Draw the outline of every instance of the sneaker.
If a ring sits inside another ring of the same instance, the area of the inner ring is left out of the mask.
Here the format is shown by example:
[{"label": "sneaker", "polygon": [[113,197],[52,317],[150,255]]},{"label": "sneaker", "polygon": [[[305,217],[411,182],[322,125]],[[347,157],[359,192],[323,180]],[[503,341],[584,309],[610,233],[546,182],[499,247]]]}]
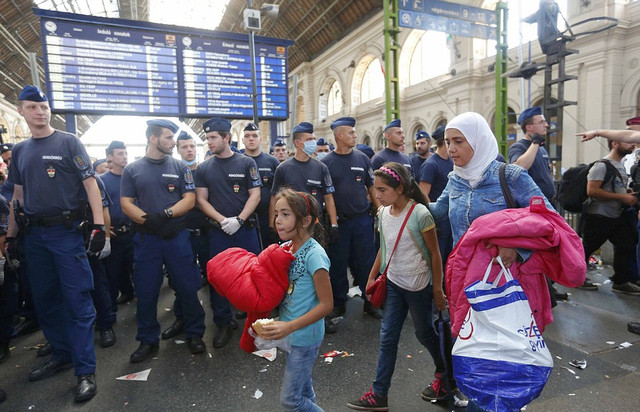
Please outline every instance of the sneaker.
[{"label": "sneaker", "polygon": [[469,401],[467,397],[458,389],[460,388],[455,388],[452,392],[452,397],[454,402],[454,406],[457,407],[467,407]]},{"label": "sneaker", "polygon": [[347,403],[348,407],[355,410],[368,411],[388,411],[388,397],[381,397],[377,395],[373,392],[371,387],[359,400]]},{"label": "sneaker", "polygon": [[586,290],[598,290],[598,286],[594,284],[587,278],[585,278],[585,280],[582,286],[578,287],[581,289]]},{"label": "sneaker", "polygon": [[436,378],[429,386],[422,391],[421,395],[424,401],[430,401],[435,401],[433,402],[441,401],[446,399],[448,394],[444,386],[444,380]]},{"label": "sneaker", "polygon": [[626,283],[617,284],[613,284],[612,289],[612,291],[631,295],[640,295],[640,287],[629,282],[624,282]]}]

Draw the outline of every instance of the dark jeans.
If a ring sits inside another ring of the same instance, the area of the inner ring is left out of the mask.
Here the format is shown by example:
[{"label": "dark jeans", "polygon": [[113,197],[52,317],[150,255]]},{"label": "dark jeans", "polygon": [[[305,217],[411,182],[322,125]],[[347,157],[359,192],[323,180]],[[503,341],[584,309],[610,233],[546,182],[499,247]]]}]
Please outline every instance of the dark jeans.
[{"label": "dark jeans", "polygon": [[599,215],[584,214],[583,247],[587,263],[590,256],[608,239],[614,246],[614,260],[613,264],[614,274],[611,278],[614,284],[621,284],[629,281],[631,277],[630,268],[630,263],[635,250],[633,227],[628,224],[624,214],[617,218],[610,218]]},{"label": "dark jeans", "polygon": [[132,278],[133,274],[134,250],[133,231],[126,232],[111,238],[111,253],[108,257],[104,259],[112,303],[113,311],[117,313],[117,300],[119,292],[125,296],[134,296],[134,291]]}]

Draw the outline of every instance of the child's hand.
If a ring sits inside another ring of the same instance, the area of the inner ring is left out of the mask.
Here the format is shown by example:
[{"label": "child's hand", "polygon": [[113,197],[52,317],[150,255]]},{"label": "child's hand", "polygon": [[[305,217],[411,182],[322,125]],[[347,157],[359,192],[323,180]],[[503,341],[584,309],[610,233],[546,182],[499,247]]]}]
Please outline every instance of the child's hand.
[{"label": "child's hand", "polygon": [[440,289],[434,289],[433,293],[433,297],[436,307],[441,311],[445,310],[447,306],[446,298],[444,292],[441,287]]},{"label": "child's hand", "polygon": [[287,336],[292,332],[289,328],[289,322],[275,321],[274,323],[265,325],[262,326],[262,338],[270,340],[277,340],[282,339]]}]

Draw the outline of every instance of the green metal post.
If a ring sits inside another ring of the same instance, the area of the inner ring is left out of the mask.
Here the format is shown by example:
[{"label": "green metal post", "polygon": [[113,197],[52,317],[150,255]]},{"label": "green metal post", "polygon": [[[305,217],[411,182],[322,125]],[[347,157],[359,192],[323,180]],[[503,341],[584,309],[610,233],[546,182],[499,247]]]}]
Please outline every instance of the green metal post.
[{"label": "green metal post", "polygon": [[386,122],[399,118],[400,114],[399,106],[400,102],[399,95],[400,95],[399,80],[399,70],[398,66],[399,58],[399,49],[398,36],[399,32],[398,13],[398,0],[383,0],[384,18],[384,31],[385,52],[384,56],[385,80]]},{"label": "green metal post", "polygon": [[508,147],[507,143],[508,131],[508,108],[507,85],[507,78],[502,76],[507,70],[507,64],[508,60],[507,51],[508,47],[507,36],[507,23],[508,9],[507,2],[499,1],[496,6],[497,28],[496,32],[497,36],[495,70],[496,96],[495,119],[494,130],[498,143],[500,152],[506,159]]}]

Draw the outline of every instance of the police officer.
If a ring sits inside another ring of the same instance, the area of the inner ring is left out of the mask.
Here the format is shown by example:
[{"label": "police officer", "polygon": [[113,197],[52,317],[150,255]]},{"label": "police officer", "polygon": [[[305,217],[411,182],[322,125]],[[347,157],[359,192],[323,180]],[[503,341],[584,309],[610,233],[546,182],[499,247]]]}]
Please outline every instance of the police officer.
[{"label": "police officer", "polygon": [[430,149],[431,143],[431,139],[429,134],[425,131],[417,131],[415,138],[415,146],[416,150],[415,155],[410,157],[411,169],[413,173],[414,178],[418,183],[420,182],[419,178],[420,178],[419,172],[422,165],[431,155]]},{"label": "police officer", "polygon": [[[18,287],[17,272],[14,270],[9,270],[10,263],[5,261],[4,267],[0,267],[0,298],[0,364],[5,362],[10,357],[10,342],[13,332],[13,318],[18,306]],[[4,197],[0,194],[0,250],[4,250],[4,247],[9,217],[9,205]]]},{"label": "police officer", "polygon": [[[289,187],[295,190],[312,194],[320,206],[324,204],[330,225],[330,243],[336,241],[339,235],[337,217],[333,195],[334,189],[330,174],[326,165],[312,157],[316,150],[317,144],[313,129],[313,125],[307,122],[302,122],[293,128],[292,133],[293,143],[296,149],[295,156],[280,164],[276,170],[271,194],[270,217],[269,223],[273,228],[274,216],[275,196],[283,186]],[[320,213],[322,213],[324,208],[320,207]]]},{"label": "police officer", "polygon": [[195,206],[194,182],[189,168],[171,156],[175,144],[174,134],[178,129],[175,124],[167,120],[156,119],[147,121],[147,152],[144,157],[126,166],[122,175],[121,198],[122,211],[136,224],[134,259],[134,283],[137,301],[137,311],[136,316],[138,329],[136,338],[140,343],[139,348],[129,357],[132,363],[144,361],[158,352],[160,328],[157,318],[157,306],[159,291],[163,281],[163,263],[167,266],[170,282],[181,302],[188,348],[192,354],[202,353],[207,349],[202,339],[204,332],[204,312],[199,302],[197,292],[202,283],[198,267],[195,263],[189,241],[189,233],[185,227],[185,214]]},{"label": "police officer", "polygon": [[402,164],[412,173],[412,169],[410,160],[407,156],[400,152],[401,147],[405,144],[404,133],[400,119],[395,119],[385,126],[384,130],[384,134],[387,141],[387,147],[374,155],[371,160],[373,169],[376,170],[380,168],[384,163],[391,162],[396,162]]},{"label": "police officer", "polygon": [[131,301],[134,297],[134,290],[132,281],[133,267],[133,252],[134,248],[133,239],[132,222],[122,211],[120,196],[122,173],[128,162],[127,148],[123,142],[114,140],[109,145],[106,150],[107,159],[111,161],[112,169],[100,176],[104,184],[108,196],[111,201],[109,208],[109,213],[111,220],[110,232],[111,236],[111,254],[104,259],[110,290],[113,311],[117,313],[117,305]]},{"label": "police officer", "polygon": [[[211,225],[209,229],[210,258],[231,247],[240,247],[256,254],[260,252],[259,240],[254,221],[250,221],[253,214],[260,201],[260,190],[261,182],[255,161],[250,157],[234,153],[230,147],[231,133],[230,135],[231,123],[226,119],[214,117],[203,124],[208,146],[213,156],[198,166],[196,176],[196,188],[198,205],[208,218]],[[229,342],[233,329],[237,328],[237,324],[233,318],[228,300],[218,294],[213,287],[209,284],[211,305],[213,311],[216,330],[213,341],[214,348],[221,348]]]},{"label": "police officer", "polygon": [[275,171],[280,163],[275,157],[262,152],[261,147],[261,139],[259,129],[254,123],[248,123],[244,129],[243,139],[243,143],[245,147],[245,154],[253,159],[256,163],[262,183],[260,203],[256,209],[258,220],[262,247],[265,248],[269,245],[278,241],[277,234],[269,229],[269,211],[270,197]]},{"label": "police officer", "polygon": [[288,157],[287,153],[286,144],[284,140],[279,138],[274,142],[273,147],[273,154],[280,163],[284,162],[287,158]]},{"label": "police officer", "polygon": [[328,141],[323,138],[319,138],[318,140],[317,138],[317,147],[316,151],[314,155],[317,160],[322,160],[326,155],[330,153],[332,149]]},{"label": "police officer", "polygon": [[32,137],[15,145],[13,149],[9,178],[14,185],[14,200],[23,205],[23,210],[12,210],[7,235],[10,250],[18,232],[15,212],[25,233],[25,252],[28,263],[27,272],[40,325],[52,348],[51,359],[30,371],[29,380],[34,381],[46,378],[73,365],[79,381],[75,391],[75,402],[90,400],[97,392],[95,377],[96,362],[93,339],[94,308],[90,293],[93,288],[93,280],[82,233],[77,228],[81,221],[80,200],[87,198],[93,214],[88,252],[96,254],[104,248],[105,230],[99,191],[86,150],[76,136],[53,129],[50,124],[51,113],[47,98],[38,87],[25,86],[19,96],[18,111],[29,127]]},{"label": "police officer", "polygon": [[[209,256],[209,242],[206,230],[206,215],[196,206],[186,214],[186,227],[190,235],[190,243],[193,254],[199,265],[201,275],[206,275],[206,266]],[[197,152],[197,146],[195,140],[188,132],[183,130],[178,136],[177,141],[177,150],[183,162],[188,166],[191,171],[195,182],[195,175],[198,164],[196,156]],[[174,314],[176,318],[172,325],[161,333],[162,340],[171,339],[184,331],[184,323],[182,319],[182,310],[181,303],[177,297],[174,301]]]},{"label": "police officer", "polygon": [[[329,255],[331,262],[330,274],[335,307],[327,318],[331,319],[345,314],[348,289],[347,267],[353,257],[353,276],[362,291],[361,296],[366,297],[365,289],[370,271],[376,257],[374,242],[373,219],[369,212],[370,206],[368,194],[373,198],[373,171],[369,158],[363,153],[354,149],[357,139],[355,127],[356,120],[351,117],[344,117],[336,120],[331,124],[337,148],[321,160],[329,169],[335,190],[333,197],[337,208],[339,235],[338,241],[329,245]],[[364,312],[377,319],[381,319],[381,313],[364,298]],[[332,323],[326,322],[326,326],[333,327]]]}]

